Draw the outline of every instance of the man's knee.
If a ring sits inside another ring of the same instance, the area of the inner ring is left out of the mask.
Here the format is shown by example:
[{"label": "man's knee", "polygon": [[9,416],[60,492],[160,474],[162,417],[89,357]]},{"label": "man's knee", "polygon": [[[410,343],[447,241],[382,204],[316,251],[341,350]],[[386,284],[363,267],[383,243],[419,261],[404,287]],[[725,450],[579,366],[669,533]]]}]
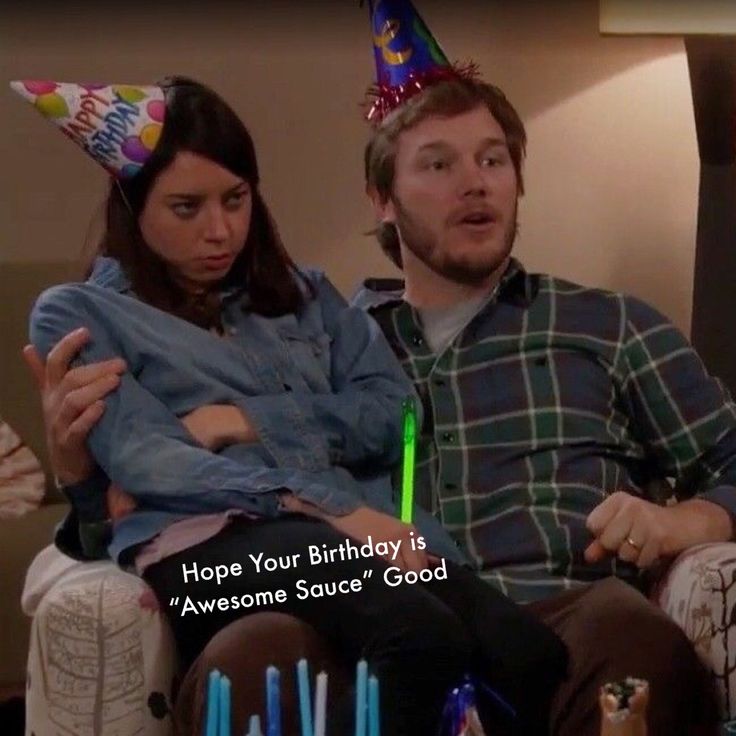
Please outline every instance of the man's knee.
[{"label": "man's knee", "polygon": [[[715,705],[713,691],[709,676],[684,632],[663,612],[637,591],[619,580],[611,579],[592,586],[589,600],[585,601],[579,626],[585,631],[585,642],[578,640],[577,645],[587,657],[596,652],[592,666],[598,669],[598,675],[604,680],[618,680],[630,675],[649,680],[651,694],[650,711],[667,710],[681,711],[684,718],[694,723],[710,719]],[[694,698],[705,704],[700,715],[685,713]]]},{"label": "man's knee", "polygon": [[658,652],[664,653],[677,648],[692,649],[683,632],[664,612],[649,601],[638,591],[626,583],[614,578],[609,578],[593,585],[579,603],[577,635],[597,643],[599,647],[610,650],[611,655],[617,655],[625,659],[641,660],[645,661]]}]

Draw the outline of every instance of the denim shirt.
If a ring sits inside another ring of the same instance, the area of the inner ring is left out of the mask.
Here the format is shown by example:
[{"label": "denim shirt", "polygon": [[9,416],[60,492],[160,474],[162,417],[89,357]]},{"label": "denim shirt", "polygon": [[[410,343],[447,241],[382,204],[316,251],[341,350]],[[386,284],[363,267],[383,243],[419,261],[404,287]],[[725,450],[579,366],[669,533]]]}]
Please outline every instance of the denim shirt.
[{"label": "denim shirt", "polygon": [[[394,514],[390,472],[401,456],[401,401],[414,389],[374,321],[359,308],[350,307],[322,273],[306,269],[300,273],[317,292],[299,313],[267,318],[247,311],[247,293],[230,291],[222,294],[224,338],[138,300],[117,261],[99,258],[89,282],[52,287],[39,297],[30,316],[30,340],[44,357],[67,332],[85,325],[92,336],[75,363],[79,365],[121,356],[128,365],[118,388],[106,397],[104,413],[87,438],[89,446],[102,472],[137,500],[137,510],[115,523],[109,551],[116,560],[122,551],[152,538],[168,525],[193,515],[238,509],[261,518],[279,515],[278,493],[286,489],[332,515],[344,515],[363,505]],[[242,409],[259,436],[259,442],[231,445],[216,453],[201,447],[178,418],[208,404],[230,404]],[[463,556],[435,518],[417,508],[415,523],[433,553],[461,562]],[[101,506],[106,484],[98,482],[96,488],[72,496],[80,520]]]}]

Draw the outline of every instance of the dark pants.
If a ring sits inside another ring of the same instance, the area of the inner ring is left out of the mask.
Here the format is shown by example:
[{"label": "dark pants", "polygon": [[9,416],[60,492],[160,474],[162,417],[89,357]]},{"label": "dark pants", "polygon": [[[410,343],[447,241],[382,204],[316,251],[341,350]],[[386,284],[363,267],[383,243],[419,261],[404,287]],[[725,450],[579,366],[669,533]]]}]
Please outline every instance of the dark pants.
[{"label": "dark pants", "polygon": [[[168,614],[185,666],[190,664],[215,634],[243,615],[260,611],[273,611],[288,614],[311,626],[340,659],[346,671],[354,670],[355,662],[363,656],[381,683],[382,733],[388,736],[429,736],[436,732],[445,695],[468,672],[477,673],[521,713],[518,722],[504,732],[531,736],[546,733],[550,700],[566,671],[567,653],[563,644],[539,619],[458,566],[447,564],[448,580],[388,587],[383,576],[388,563],[373,557],[309,566],[307,545],[334,547],[347,538],[325,523],[295,516],[259,522],[236,520],[215,537],[148,568],[144,574]],[[195,601],[285,589],[288,595],[284,603],[243,610],[180,615],[185,595]],[[361,592],[297,600],[295,582],[303,578],[308,585],[359,578],[363,585]],[[215,580],[183,583],[182,564],[190,568],[195,561],[200,567],[241,563],[246,573],[217,585]],[[331,702],[328,722],[332,735],[343,736],[353,728],[352,690],[348,688],[338,702]],[[271,557],[301,554],[298,567],[254,574],[248,554]],[[170,599],[179,597],[179,606],[169,607]],[[487,718],[501,718],[489,710]]]},{"label": "dark pants", "polygon": [[570,655],[570,678],[559,688],[552,705],[552,733],[556,736],[597,736],[600,731],[598,692],[601,685],[630,675],[648,680],[651,686],[647,720],[650,736],[710,736],[719,733],[717,709],[712,679],[683,632],[667,615],[629,585],[615,578],[609,578],[594,584],[529,605],[530,609],[557,633],[567,645]]},{"label": "dark pants", "polygon": [[[720,732],[712,679],[680,629],[664,613],[626,583],[610,578],[527,607],[558,633],[567,644],[570,654],[570,676],[559,688],[553,700],[551,712],[551,733],[555,736],[599,736],[598,690],[601,685],[631,675],[645,677],[650,683],[650,702],[648,713],[649,736],[713,736]],[[293,670],[295,661],[306,655],[316,667],[330,671],[330,688],[342,693],[349,689],[354,672],[344,669],[325,642],[312,628],[292,618],[264,614],[242,618],[216,635],[186,674],[175,710],[179,724],[201,724],[207,672],[216,667],[228,673],[234,681],[234,721],[244,727],[251,712],[264,712],[262,672],[271,661],[283,668],[286,693],[284,700],[285,736],[299,734]],[[181,733],[201,734],[201,729],[185,729]]]}]

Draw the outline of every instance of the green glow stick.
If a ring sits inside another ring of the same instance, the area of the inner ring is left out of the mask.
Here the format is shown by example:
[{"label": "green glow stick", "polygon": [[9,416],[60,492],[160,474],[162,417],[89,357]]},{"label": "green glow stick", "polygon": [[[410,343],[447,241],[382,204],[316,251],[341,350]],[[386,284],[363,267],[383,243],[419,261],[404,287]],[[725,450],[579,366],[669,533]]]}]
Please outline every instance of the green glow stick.
[{"label": "green glow stick", "polygon": [[403,457],[401,503],[400,508],[400,520],[405,523],[412,523],[413,517],[414,483],[415,456],[416,446],[416,409],[413,397],[409,397],[402,402],[403,418]]}]

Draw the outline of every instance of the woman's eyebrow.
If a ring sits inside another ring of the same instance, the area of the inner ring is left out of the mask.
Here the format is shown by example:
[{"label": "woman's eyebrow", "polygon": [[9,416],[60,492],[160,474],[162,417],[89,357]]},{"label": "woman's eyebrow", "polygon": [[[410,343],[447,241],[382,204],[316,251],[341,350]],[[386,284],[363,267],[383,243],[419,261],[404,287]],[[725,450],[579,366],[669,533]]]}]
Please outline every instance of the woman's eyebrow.
[{"label": "woman's eyebrow", "polygon": [[170,193],[164,196],[167,199],[197,199],[202,198],[203,195],[198,193],[187,192],[185,193]]},{"label": "woman's eyebrow", "polygon": [[[165,199],[200,199],[206,196],[204,193],[198,192],[172,192],[165,195]],[[231,194],[236,192],[248,185],[247,181],[243,180],[223,191],[223,195]]]},{"label": "woman's eyebrow", "polygon": [[248,186],[248,182],[242,179],[240,182],[233,186],[225,190],[225,194],[235,193],[236,192],[244,187]]}]

